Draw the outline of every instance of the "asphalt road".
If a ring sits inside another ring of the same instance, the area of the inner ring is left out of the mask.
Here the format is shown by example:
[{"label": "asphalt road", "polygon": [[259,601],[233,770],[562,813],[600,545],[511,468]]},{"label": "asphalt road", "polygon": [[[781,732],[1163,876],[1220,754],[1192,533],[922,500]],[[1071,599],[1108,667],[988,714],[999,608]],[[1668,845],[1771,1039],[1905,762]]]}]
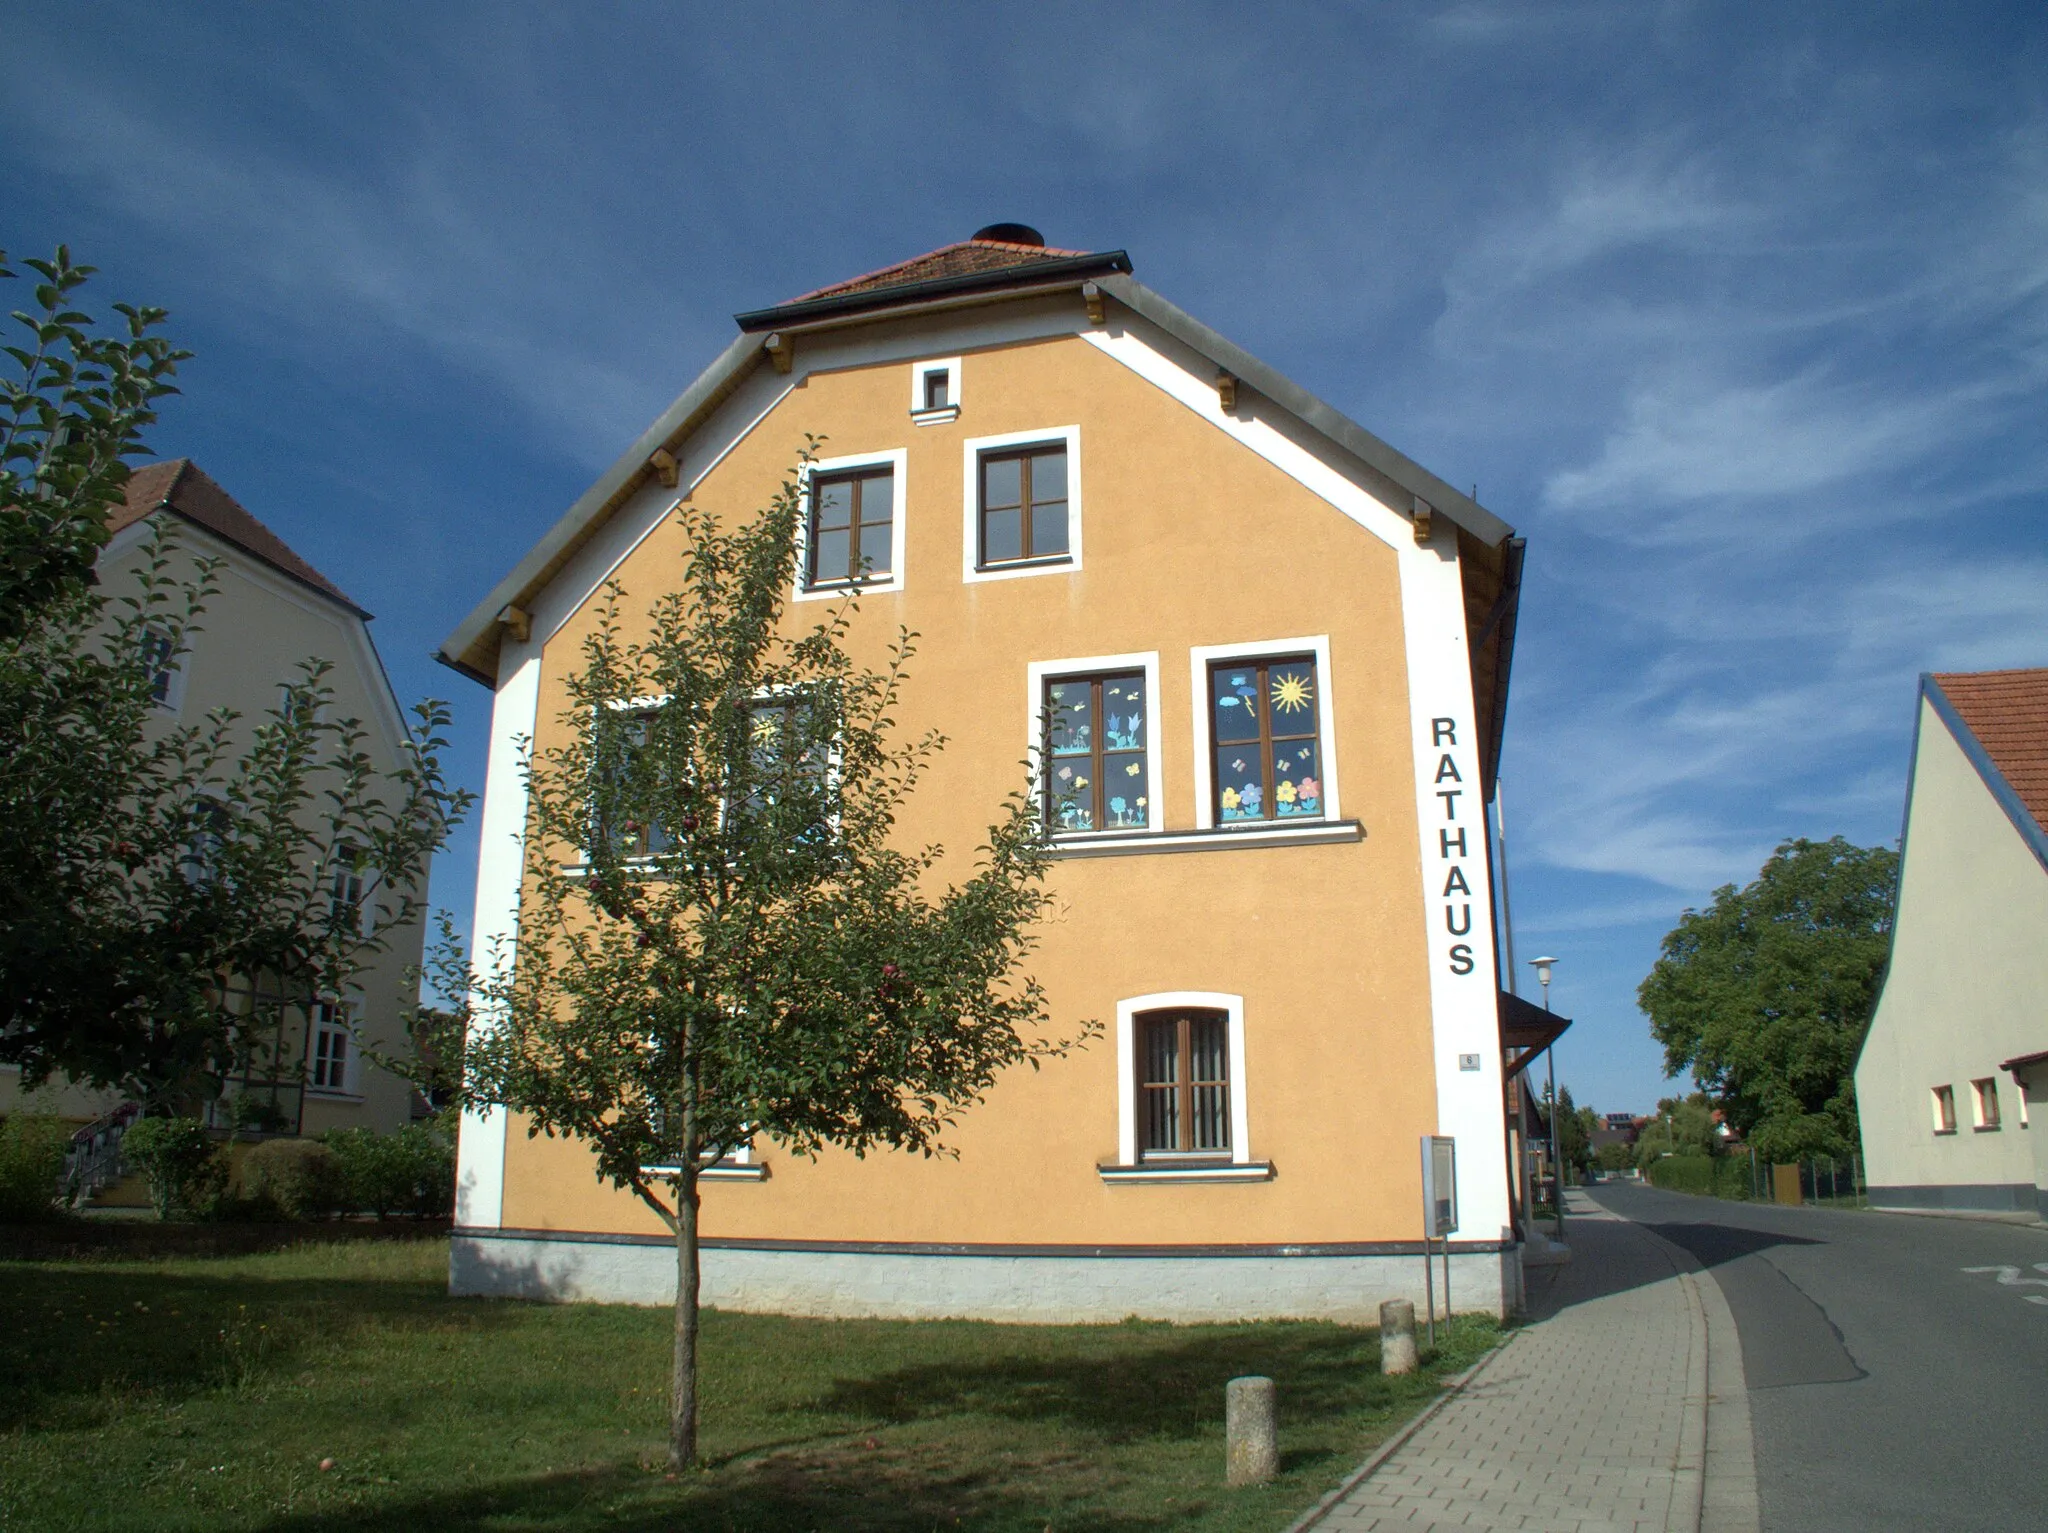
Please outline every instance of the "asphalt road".
[{"label": "asphalt road", "polygon": [[1691,1251],[1719,1283],[1738,1326],[1750,1396],[1763,1533],[1868,1533],[1881,1529],[2048,1530],[2048,1229],[1971,1220],[1741,1204],[1625,1186],[1592,1188],[1596,1201]]}]

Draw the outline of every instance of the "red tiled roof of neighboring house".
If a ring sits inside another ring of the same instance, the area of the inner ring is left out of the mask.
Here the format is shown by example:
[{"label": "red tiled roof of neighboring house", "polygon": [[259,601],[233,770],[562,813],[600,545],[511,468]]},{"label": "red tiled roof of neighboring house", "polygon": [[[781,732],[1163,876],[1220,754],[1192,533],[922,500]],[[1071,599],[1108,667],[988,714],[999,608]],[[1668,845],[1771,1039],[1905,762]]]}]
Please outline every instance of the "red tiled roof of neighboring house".
[{"label": "red tiled roof of neighboring house", "polygon": [[305,585],[340,602],[367,618],[368,614],[187,458],[137,467],[128,480],[123,503],[109,511],[109,526],[115,533],[146,518],[158,510],[168,508]]},{"label": "red tiled roof of neighboring house", "polygon": [[974,237],[786,300],[788,304],[804,303],[828,297],[1015,268],[1085,256],[1088,252]]},{"label": "red tiled roof of neighboring house", "polygon": [[2048,667],[1974,673],[1938,673],[1931,677],[2004,781],[2042,830],[2048,833]]}]

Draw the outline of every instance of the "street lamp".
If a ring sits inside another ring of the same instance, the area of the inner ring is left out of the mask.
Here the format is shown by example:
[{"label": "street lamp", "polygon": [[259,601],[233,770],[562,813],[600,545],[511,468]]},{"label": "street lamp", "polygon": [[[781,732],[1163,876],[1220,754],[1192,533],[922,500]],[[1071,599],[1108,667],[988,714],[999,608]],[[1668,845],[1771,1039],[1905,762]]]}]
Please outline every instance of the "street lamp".
[{"label": "street lamp", "polygon": [[[1562,1168],[1559,1152],[1554,1050],[1554,1038],[1546,1053],[1549,1083],[1548,1087],[1549,1153],[1552,1169],[1555,1221],[1559,1241],[1563,1242],[1564,1218],[1562,1191]],[[1535,968],[1542,991],[1544,1011],[1549,1012],[1548,999],[1552,967],[1560,961],[1555,956],[1544,955],[1528,961]]]}]

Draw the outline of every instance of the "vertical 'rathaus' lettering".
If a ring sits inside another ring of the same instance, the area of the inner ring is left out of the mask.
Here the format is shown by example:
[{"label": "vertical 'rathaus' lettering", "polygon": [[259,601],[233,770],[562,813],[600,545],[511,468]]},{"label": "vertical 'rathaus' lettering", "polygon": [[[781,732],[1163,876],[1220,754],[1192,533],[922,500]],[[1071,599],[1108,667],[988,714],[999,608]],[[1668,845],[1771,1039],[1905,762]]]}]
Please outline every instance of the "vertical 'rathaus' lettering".
[{"label": "vertical 'rathaus' lettering", "polygon": [[[1444,805],[1444,820],[1456,828],[1438,828],[1440,859],[1451,863],[1443,890],[1443,916],[1446,932],[1455,937],[1467,936],[1473,931],[1470,899],[1454,904],[1452,895],[1473,893],[1461,860],[1471,855],[1465,826],[1459,823],[1459,804],[1463,794],[1463,788],[1438,788],[1434,796]],[[1472,945],[1466,942],[1454,942],[1449,949],[1448,962],[1451,974],[1461,976],[1473,973],[1476,966]],[[1431,719],[1431,747],[1456,746],[1457,721],[1449,716]],[[1465,781],[1448,751],[1442,751],[1434,780],[1435,784]]]}]

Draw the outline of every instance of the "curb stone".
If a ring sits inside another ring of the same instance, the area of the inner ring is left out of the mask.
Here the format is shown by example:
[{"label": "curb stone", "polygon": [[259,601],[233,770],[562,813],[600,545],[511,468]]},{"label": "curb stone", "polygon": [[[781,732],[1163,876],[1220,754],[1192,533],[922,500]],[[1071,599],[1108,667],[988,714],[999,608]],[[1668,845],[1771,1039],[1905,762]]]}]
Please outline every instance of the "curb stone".
[{"label": "curb stone", "polygon": [[[1760,1505],[1755,1469],[1753,1430],[1739,1336],[1733,1316],[1717,1281],[1689,1251],[1639,1223],[1627,1221],[1663,1248],[1688,1286],[1704,1332],[1705,1379],[1701,1394],[1703,1451],[1699,1463],[1695,1527],[1702,1533],[1759,1533]],[[1691,1411],[1688,1407],[1687,1439],[1691,1437]]]},{"label": "curb stone", "polygon": [[1299,1518],[1288,1526],[1284,1533],[1302,1533],[1316,1526],[1354,1490],[1367,1480],[1423,1426],[1507,1351],[1523,1333],[1517,1329],[1484,1357],[1463,1372],[1446,1379],[1440,1392],[1394,1432],[1358,1467]]}]

